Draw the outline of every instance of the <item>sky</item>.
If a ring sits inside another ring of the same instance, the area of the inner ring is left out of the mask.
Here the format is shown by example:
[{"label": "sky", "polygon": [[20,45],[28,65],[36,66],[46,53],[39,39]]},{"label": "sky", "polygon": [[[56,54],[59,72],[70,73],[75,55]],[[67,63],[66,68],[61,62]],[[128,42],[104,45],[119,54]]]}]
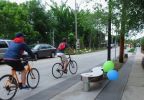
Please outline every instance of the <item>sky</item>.
[{"label": "sky", "polygon": [[140,38],[143,37],[144,37],[144,29],[140,31],[141,32],[136,33],[135,37],[134,35],[129,35],[129,39],[135,40]]},{"label": "sky", "polygon": [[[87,7],[86,5],[86,2],[89,2],[91,0],[76,0],[77,4],[78,5],[80,9],[90,9],[92,12],[93,8],[92,8],[94,4],[96,2],[101,4],[102,4],[103,7],[107,7],[107,2],[104,0],[94,0],[95,2],[93,2],[87,3]],[[130,36],[131,39],[138,39],[136,38],[144,37],[144,29],[143,31],[139,33],[138,32],[136,36]],[[67,3],[67,5],[71,7],[73,9],[75,9],[75,0],[68,0]],[[29,0],[8,0],[11,2],[15,2],[19,4],[27,1],[31,1]],[[47,3],[47,4],[51,5],[51,4],[50,0],[41,0],[44,5],[46,1]],[[61,3],[61,1],[65,2],[66,0],[53,0],[56,2],[60,5]],[[113,31],[112,33],[114,33]]]},{"label": "sky", "polygon": [[[91,10],[92,10],[92,8],[95,2],[91,2],[87,4],[89,5],[86,6],[86,2],[89,2],[91,0],[76,0],[76,1],[78,5],[81,9],[87,9],[87,8]],[[67,5],[74,9],[75,7],[75,0],[68,0],[67,3]],[[103,5],[103,7],[106,7],[107,6],[107,2],[104,0],[97,0],[95,1]],[[27,1],[31,1],[29,0],[8,0],[11,2],[15,2],[19,4],[24,2]],[[65,2],[67,0],[53,0],[59,4],[61,4],[61,1]],[[44,3],[47,2],[49,4],[51,4],[50,0],[41,0],[43,4]]]}]

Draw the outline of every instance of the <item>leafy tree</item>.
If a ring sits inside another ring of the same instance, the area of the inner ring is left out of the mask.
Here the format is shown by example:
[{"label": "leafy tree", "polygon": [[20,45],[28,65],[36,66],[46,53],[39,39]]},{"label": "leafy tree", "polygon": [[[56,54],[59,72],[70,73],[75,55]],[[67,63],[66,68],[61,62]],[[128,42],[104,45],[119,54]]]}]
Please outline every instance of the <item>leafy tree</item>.
[{"label": "leafy tree", "polygon": [[0,11],[1,15],[0,13],[1,21],[0,19],[1,24],[0,24],[1,26],[0,33],[4,34],[3,37],[4,38],[11,38],[9,39],[13,38],[14,34],[15,33],[20,31],[26,33],[27,33],[32,30],[32,26],[28,23],[29,18],[28,20],[28,12],[26,8],[23,4],[19,5],[15,4],[17,3],[12,3],[5,1],[0,1],[0,9],[1,7]]},{"label": "leafy tree", "polygon": [[[46,13],[44,6],[40,4],[39,0],[31,0],[33,1],[26,2],[27,8],[28,8],[29,16],[29,22],[33,27],[34,31],[37,31],[40,35],[38,35],[39,40],[41,42],[50,42],[50,38],[48,36],[49,32],[50,34],[50,30],[49,26],[51,25],[48,24],[50,19],[49,18],[49,13]],[[40,39],[39,37],[40,36]]]},{"label": "leafy tree", "polygon": [[[70,32],[74,32],[74,14],[70,7],[68,7],[64,4],[60,6],[58,6],[55,2],[51,7],[51,12],[52,12],[54,17],[57,21],[56,20],[57,24],[55,27],[56,31],[57,29],[57,35],[56,33],[55,38],[57,38],[56,42],[59,43],[63,37],[69,38],[68,37],[68,36]],[[75,44],[74,42],[73,44]]]}]

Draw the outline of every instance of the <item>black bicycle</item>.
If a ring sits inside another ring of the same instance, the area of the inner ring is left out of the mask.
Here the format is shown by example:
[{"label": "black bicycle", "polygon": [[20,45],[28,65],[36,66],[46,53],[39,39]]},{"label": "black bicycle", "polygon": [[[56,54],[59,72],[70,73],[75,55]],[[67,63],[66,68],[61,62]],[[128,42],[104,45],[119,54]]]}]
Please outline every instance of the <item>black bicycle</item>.
[{"label": "black bicycle", "polygon": [[[7,74],[1,77],[0,80],[0,100],[10,100],[14,97],[17,92],[17,89],[20,88],[20,81],[17,74],[15,70],[11,70],[12,72],[12,74]],[[28,86],[32,89],[34,89],[38,86],[40,78],[39,71],[35,68],[34,68],[28,63],[30,59],[22,59],[22,61],[25,65],[26,63],[25,71],[26,69],[27,75],[27,82]]]},{"label": "black bicycle", "polygon": [[[60,63],[55,63],[52,68],[52,74],[56,79],[61,78],[64,72],[63,73],[64,63],[62,60],[62,57],[61,56],[57,56],[60,57],[61,61]],[[78,69],[78,67],[76,61],[71,59],[71,58],[70,54],[68,58],[67,57],[68,61],[68,64],[66,65],[70,68],[68,68],[71,74],[76,74]]]}]

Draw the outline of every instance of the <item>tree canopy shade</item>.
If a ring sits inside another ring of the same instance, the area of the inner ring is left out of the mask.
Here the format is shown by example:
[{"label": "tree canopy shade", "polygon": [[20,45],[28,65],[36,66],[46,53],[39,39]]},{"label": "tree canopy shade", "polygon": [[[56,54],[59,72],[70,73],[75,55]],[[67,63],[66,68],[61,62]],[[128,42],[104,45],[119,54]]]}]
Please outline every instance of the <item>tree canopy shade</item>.
[{"label": "tree canopy shade", "polygon": [[6,1],[1,1],[0,4],[0,20],[1,18],[0,23],[1,23],[0,25],[1,29],[0,27],[0,33],[3,34],[4,34],[4,36],[8,38],[8,37],[12,37],[14,35],[11,33],[14,33],[20,30],[25,31],[23,30],[27,30],[32,27],[29,25],[31,24],[27,23],[28,19],[27,17],[28,13],[24,6],[22,5],[20,6],[15,3],[11,3]]},{"label": "tree canopy shade", "polygon": [[122,28],[122,31],[120,32],[127,33],[131,30],[138,30],[138,31],[142,29],[143,29],[144,21],[144,7],[141,5],[144,4],[144,1],[140,0],[135,0],[137,1],[133,0],[121,0],[123,1],[122,6],[123,4],[122,8],[123,16],[122,22],[123,20],[123,27],[121,24]]},{"label": "tree canopy shade", "polygon": [[[74,33],[72,34],[75,35],[75,16],[74,18],[75,11],[68,6],[64,3],[61,4],[63,5],[58,5],[57,3],[52,0],[52,5],[50,5],[50,9],[48,10],[44,9],[46,8],[44,4],[41,4],[40,0],[34,0],[28,1],[18,5],[19,4],[8,2],[10,1],[1,0],[0,3],[0,37],[3,38],[9,38],[9,39],[13,38],[14,34],[15,33],[21,31],[25,33],[26,35],[27,41],[30,43],[43,42],[47,43],[52,44],[52,40],[55,39],[55,46],[57,46],[63,37],[70,39],[69,41],[70,45],[71,45],[75,44],[76,40],[75,41],[75,36],[70,36],[70,33]],[[80,47],[83,48],[98,48],[102,46],[102,44],[106,44],[105,38],[106,32],[107,34],[108,15],[107,8],[103,9],[100,5],[96,3],[93,8],[94,8],[94,11],[92,12],[88,10],[78,10],[77,13],[77,18],[78,36],[80,40]],[[121,44],[120,46],[121,54],[120,52],[120,57],[121,61],[122,61],[124,46],[125,34],[128,33],[133,30],[138,30],[143,29],[144,21],[144,6],[143,8],[144,1],[142,0],[110,0],[113,2],[111,3],[112,9],[112,25],[116,27],[116,31],[120,37]],[[90,0],[94,2],[96,1],[92,0]]]}]

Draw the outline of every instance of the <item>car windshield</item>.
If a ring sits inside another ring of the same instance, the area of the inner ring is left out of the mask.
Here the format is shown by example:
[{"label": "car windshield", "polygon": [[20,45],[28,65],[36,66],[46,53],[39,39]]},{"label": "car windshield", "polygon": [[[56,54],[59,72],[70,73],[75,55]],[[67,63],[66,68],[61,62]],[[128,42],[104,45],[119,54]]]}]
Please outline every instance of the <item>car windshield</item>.
[{"label": "car windshield", "polygon": [[12,40],[2,40],[4,41],[0,41],[0,48],[7,48],[11,41]]},{"label": "car windshield", "polygon": [[48,48],[54,48],[54,47],[48,44],[43,45],[45,44],[32,44],[34,45],[29,45],[29,48],[33,50],[36,50],[40,48],[40,47],[43,48],[41,47]]},{"label": "car windshield", "polygon": [[32,50],[34,50],[39,48],[39,45],[34,44],[29,46]]}]

